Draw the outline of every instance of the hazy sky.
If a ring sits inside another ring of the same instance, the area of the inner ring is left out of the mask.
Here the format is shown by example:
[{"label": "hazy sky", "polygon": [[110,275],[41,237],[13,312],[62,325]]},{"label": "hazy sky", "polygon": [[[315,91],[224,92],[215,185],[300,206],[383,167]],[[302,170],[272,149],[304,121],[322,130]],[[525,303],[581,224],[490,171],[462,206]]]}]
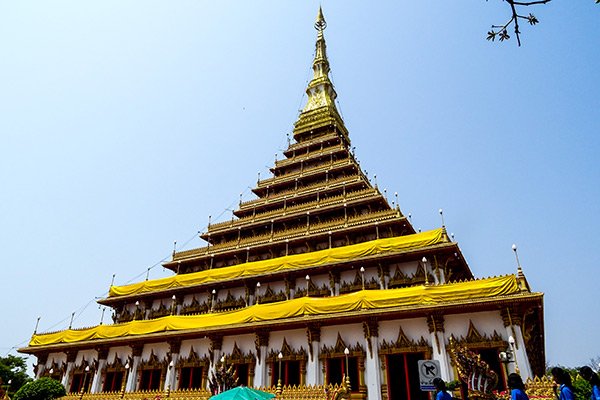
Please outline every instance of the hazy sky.
[{"label": "hazy sky", "polygon": [[[315,1],[290,2],[126,1],[18,1],[0,1],[0,242],[3,258],[0,298],[4,328],[0,330],[0,354],[14,353],[14,346],[25,346],[40,315],[40,331],[66,329],[72,312],[77,311],[74,327],[97,325],[101,313],[93,299],[106,294],[114,272],[117,284],[144,279],[147,268],[170,256],[174,241],[189,248],[203,245],[195,234],[205,228],[209,215],[227,220],[242,191],[245,200],[252,198],[249,189],[286,146],[286,138],[305,100],[316,35],[313,25],[319,3]],[[529,10],[542,22],[537,26],[522,25],[523,47],[517,48],[514,37],[502,44],[485,41],[488,26],[506,22],[508,6],[499,0],[358,2],[322,1],[328,25],[325,35],[340,107],[362,166],[391,196],[398,191],[401,208],[419,229],[433,229],[440,225],[438,209],[443,207],[448,230],[454,233],[476,277],[515,273],[516,263],[510,246],[517,242],[522,266],[533,290],[545,293],[546,350],[549,364],[579,365],[600,354],[598,307],[600,227],[600,121],[600,42],[598,35],[600,8],[593,0],[559,0]],[[151,279],[166,275],[159,265],[150,272]]]}]

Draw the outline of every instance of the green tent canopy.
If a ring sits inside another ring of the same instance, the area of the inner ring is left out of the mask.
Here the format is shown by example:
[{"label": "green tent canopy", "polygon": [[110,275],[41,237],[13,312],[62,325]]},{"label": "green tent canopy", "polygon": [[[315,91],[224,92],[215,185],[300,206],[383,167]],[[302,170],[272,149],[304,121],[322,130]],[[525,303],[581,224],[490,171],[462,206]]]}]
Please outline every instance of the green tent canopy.
[{"label": "green tent canopy", "polygon": [[209,400],[266,400],[274,398],[275,394],[262,391],[243,386],[234,388],[213,396],[211,396]]}]

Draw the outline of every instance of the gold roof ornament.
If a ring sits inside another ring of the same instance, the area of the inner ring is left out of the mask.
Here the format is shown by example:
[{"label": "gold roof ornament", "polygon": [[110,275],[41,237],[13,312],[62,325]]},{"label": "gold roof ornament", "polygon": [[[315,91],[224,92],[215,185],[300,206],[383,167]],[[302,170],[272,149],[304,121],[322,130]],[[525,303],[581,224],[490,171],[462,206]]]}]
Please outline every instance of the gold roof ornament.
[{"label": "gold roof ornament", "polygon": [[309,82],[306,92],[308,99],[295,125],[294,132],[294,138],[298,141],[305,139],[310,139],[319,128],[337,126],[344,133],[347,139],[347,131],[344,125],[341,117],[335,105],[337,94],[329,77],[330,67],[326,51],[326,44],[323,32],[327,25],[320,6],[314,27],[318,31],[315,47],[315,56],[313,62],[313,79]]}]

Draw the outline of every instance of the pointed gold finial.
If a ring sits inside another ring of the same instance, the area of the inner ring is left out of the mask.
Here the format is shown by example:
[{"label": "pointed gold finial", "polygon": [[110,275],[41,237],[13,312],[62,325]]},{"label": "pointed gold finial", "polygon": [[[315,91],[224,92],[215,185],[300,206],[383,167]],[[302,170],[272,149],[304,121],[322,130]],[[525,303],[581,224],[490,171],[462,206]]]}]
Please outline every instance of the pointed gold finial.
[{"label": "pointed gold finial", "polygon": [[294,131],[294,138],[298,141],[306,140],[320,134],[324,134],[333,130],[344,137],[349,145],[348,133],[340,114],[338,111],[335,103],[337,94],[329,76],[330,67],[326,51],[326,44],[324,36],[324,30],[327,26],[321,6],[319,8],[314,26],[318,33],[315,45],[315,52],[312,66],[313,72],[313,76],[306,89],[307,98],[307,102],[301,111],[300,115],[295,124]]},{"label": "pointed gold finial", "polygon": [[320,32],[322,32],[327,26],[327,24],[324,18],[321,6],[320,5],[319,9],[315,24],[315,29]]}]

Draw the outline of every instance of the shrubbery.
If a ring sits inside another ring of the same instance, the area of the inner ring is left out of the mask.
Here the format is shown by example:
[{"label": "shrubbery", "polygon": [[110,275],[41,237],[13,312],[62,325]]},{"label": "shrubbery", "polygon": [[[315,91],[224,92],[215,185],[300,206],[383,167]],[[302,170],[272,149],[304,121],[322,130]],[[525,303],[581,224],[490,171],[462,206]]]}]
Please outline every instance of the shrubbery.
[{"label": "shrubbery", "polygon": [[41,378],[25,385],[15,393],[13,400],[52,400],[66,395],[66,391],[63,385],[59,382],[50,378]]}]

